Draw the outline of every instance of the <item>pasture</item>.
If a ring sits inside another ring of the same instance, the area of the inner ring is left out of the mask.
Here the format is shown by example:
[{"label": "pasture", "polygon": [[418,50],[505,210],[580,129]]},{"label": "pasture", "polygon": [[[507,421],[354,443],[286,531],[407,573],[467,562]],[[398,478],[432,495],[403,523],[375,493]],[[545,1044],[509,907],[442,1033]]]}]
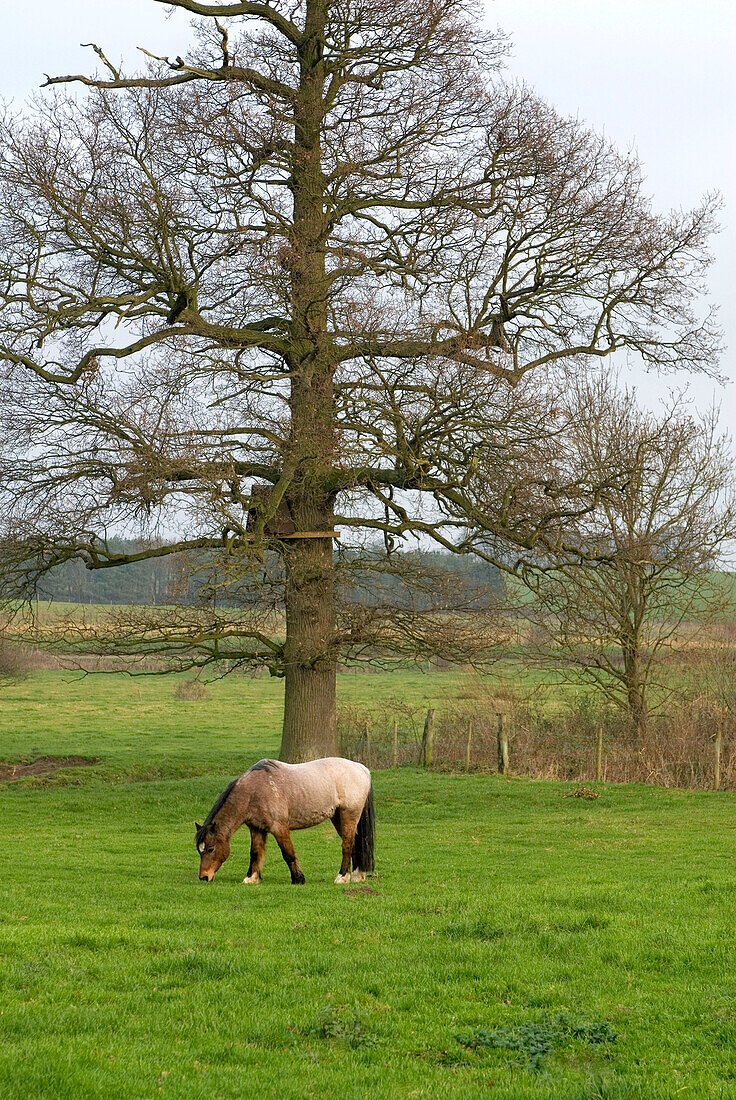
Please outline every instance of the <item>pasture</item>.
[{"label": "pasture", "polygon": [[[248,863],[248,832],[235,835],[232,856],[209,887],[198,882],[193,827],[229,780],[260,757],[277,752],[282,684],[274,681],[232,679],[214,683],[202,702],[177,699],[170,679],[43,673],[0,692],[1,757],[84,754],[97,764],[0,785],[6,852],[0,884],[0,1096],[11,1098],[300,1098],[498,1097],[561,1100],[735,1096],[736,1092],[736,801],[732,795],[628,786],[598,787],[477,775],[428,774],[411,767],[374,773],[377,813],[377,874],[363,886],[334,887],[340,840],[328,824],[293,836],[308,883],[294,888],[273,840],[269,840],[262,886],[242,886]],[[461,690],[453,674],[403,674],[340,677],[341,698],[358,703],[398,695],[432,705]]]}]

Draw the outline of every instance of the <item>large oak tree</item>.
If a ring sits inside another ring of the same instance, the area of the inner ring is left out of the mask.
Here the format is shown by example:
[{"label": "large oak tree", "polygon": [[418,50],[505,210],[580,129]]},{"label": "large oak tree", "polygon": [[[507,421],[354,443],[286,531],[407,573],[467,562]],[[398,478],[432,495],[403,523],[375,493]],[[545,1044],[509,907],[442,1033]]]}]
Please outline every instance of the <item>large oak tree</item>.
[{"label": "large oak tree", "polygon": [[[252,613],[147,620],[138,640],[266,664],[286,677],[282,757],[293,760],[335,751],[335,666],[342,647],[362,645],[359,617],[338,615],[332,531],[377,533],[389,551],[411,533],[452,551],[502,559],[511,546],[534,553],[566,546],[566,517],[584,507],[588,485],[556,470],[553,416],[540,381],[627,348],[650,366],[709,368],[717,342],[709,318],[695,316],[714,202],[689,213],[657,216],[644,197],[637,162],[498,74],[504,38],[483,32],[479,10],[460,0],[285,0],[216,4],[173,0],[171,6],[200,17],[196,43],[186,58],[150,58],[144,72],[125,76],[97,45],[98,75],[49,78],[52,89],[32,109],[4,122],[0,168],[0,356],[4,364],[2,490],[5,590],[13,596],[59,562],[80,557],[91,569],[122,566],[137,556],[196,552],[216,558],[231,582],[260,569],[283,588],[284,637]],[[134,555],[116,552],[110,540],[144,518],[159,537]],[[381,637],[388,648],[396,633],[389,622]]]}]

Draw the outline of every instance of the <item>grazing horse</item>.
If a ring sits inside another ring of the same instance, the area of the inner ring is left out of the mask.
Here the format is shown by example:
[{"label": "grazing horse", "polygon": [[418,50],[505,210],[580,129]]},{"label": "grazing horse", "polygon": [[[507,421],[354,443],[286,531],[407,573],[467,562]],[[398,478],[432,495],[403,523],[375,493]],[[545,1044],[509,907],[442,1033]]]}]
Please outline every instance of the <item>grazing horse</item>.
[{"label": "grazing horse", "polygon": [[299,764],[291,764],[268,759],[261,760],[230,784],[217,799],[204,824],[195,823],[197,849],[200,854],[199,879],[211,883],[216,872],[230,855],[230,837],[245,822],[251,833],[250,865],[244,884],[260,883],[268,832],[274,835],[290,871],[292,884],[303,884],[305,880],[290,837],[290,831],[311,827],[330,818],[342,840],[342,860],[335,884],[363,880],[374,868],[374,804],[370,771],[362,764],[342,758],[329,757]]}]

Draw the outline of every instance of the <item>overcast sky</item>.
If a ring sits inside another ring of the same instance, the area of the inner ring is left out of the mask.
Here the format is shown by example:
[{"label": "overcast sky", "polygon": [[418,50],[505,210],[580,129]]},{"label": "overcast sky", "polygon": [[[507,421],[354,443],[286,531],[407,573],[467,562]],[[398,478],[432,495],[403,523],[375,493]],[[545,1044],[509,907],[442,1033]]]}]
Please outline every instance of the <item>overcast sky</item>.
[{"label": "overcast sky", "polygon": [[[636,149],[645,167],[648,187],[657,208],[689,207],[706,191],[718,189],[726,200],[721,219],[724,230],[715,244],[716,262],[711,275],[712,298],[720,305],[727,346],[721,371],[736,382],[736,213],[736,0],[485,0],[490,26],[498,25],[512,37],[508,73],[527,82],[564,113],[574,114],[603,132],[620,147]],[[95,57],[78,43],[94,41],[113,59],[125,58],[129,68],[136,64],[136,47],[142,45],[154,53],[174,55],[184,51],[190,38],[189,17],[180,11],[168,19],[165,7],[150,0],[37,0],[26,5],[13,5],[12,17],[5,19],[0,47],[0,97],[21,100],[38,88],[44,73],[90,72]],[[736,384],[723,390],[699,380],[691,388],[701,404],[715,394],[724,406],[723,425],[736,430]],[[639,381],[643,396],[650,400],[673,381],[650,377]]]}]

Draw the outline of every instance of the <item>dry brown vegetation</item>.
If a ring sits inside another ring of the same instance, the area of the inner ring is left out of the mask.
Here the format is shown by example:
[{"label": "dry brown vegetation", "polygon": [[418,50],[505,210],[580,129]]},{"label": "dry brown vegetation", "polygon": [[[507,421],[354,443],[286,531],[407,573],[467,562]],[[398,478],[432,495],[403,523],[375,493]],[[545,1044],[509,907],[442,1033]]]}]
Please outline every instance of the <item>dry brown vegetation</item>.
[{"label": "dry brown vegetation", "polygon": [[0,685],[21,681],[26,679],[31,672],[44,666],[44,657],[39,651],[14,639],[0,635]]},{"label": "dry brown vegetation", "polygon": [[[643,739],[636,736],[623,715],[591,693],[563,695],[559,687],[522,690],[487,687],[474,676],[469,689],[437,709],[433,729],[432,767],[441,770],[466,770],[469,755],[470,771],[499,771],[498,739],[499,715],[509,738],[509,773],[537,778],[590,782],[596,779],[599,730],[602,735],[601,778],[604,782],[649,783],[668,787],[713,788],[716,774],[716,741],[720,739],[720,787],[736,790],[736,649],[732,627],[729,640],[720,639],[700,649],[697,657],[672,670],[679,689],[669,697],[665,711],[652,716]],[[339,750],[376,768],[421,763],[423,726],[427,707],[394,699],[379,707],[343,706],[338,712]]]}]

